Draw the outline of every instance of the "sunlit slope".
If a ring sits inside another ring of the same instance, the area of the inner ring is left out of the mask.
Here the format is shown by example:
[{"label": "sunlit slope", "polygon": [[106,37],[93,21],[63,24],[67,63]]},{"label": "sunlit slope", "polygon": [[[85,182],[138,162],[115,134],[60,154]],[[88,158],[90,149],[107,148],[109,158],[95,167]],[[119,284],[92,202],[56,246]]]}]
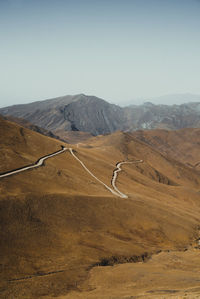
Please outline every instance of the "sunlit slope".
[{"label": "sunlit slope", "polygon": [[[72,146],[76,155],[96,177],[111,187],[111,178],[117,162],[122,161],[132,161],[142,159],[144,163],[124,165],[117,179],[117,185],[120,191],[128,195],[128,199],[124,199],[114,196],[89,174],[73,156],[68,151],[46,161],[44,166],[0,180],[1,195],[0,206],[1,235],[0,240],[1,274],[1,283],[0,296],[7,298],[39,298],[65,295],[73,290],[81,292],[90,288],[87,281],[88,275],[91,268],[104,259],[112,260],[114,255],[116,261],[124,263],[135,259],[135,256],[141,257],[147,252],[149,256],[160,250],[183,250],[197,238],[200,212],[200,181],[198,173],[180,163],[165,157],[157,151],[136,139],[130,134],[117,132],[111,135],[95,137],[86,143]],[[63,143],[27,130],[23,128],[23,137],[20,133],[21,127],[8,122],[2,121],[4,136],[1,140],[2,172],[34,162],[39,157],[58,150]]]},{"label": "sunlit slope", "polygon": [[[0,180],[0,187],[1,193],[5,195],[8,194],[16,195],[25,194],[28,192],[42,193],[42,194],[55,192],[69,194],[73,193],[78,194],[88,194],[88,188],[91,189],[90,194],[98,194],[102,188],[102,194],[107,194],[106,190],[98,184],[91,177],[79,164],[71,155],[69,151],[46,161],[44,166],[31,170],[6,178]],[[34,163],[42,156],[52,153],[61,149],[61,145],[69,146],[69,145],[51,138],[42,135],[8,121],[0,119],[0,142],[1,146],[0,157],[0,172],[2,173]]]},{"label": "sunlit slope", "polygon": [[[191,186],[199,188],[200,179],[199,178],[199,173],[193,169],[188,168],[187,166],[165,155],[143,142],[135,138],[133,133],[127,133],[117,132],[111,135],[94,137],[90,144],[93,148],[92,150],[98,155],[100,155],[102,160],[109,161],[114,163],[117,159],[121,161],[126,161],[143,160],[142,164],[128,165],[122,166],[129,169],[128,171],[136,171],[139,173],[143,174],[143,179],[149,178],[153,181],[156,181],[167,185],[176,186],[178,185]],[[124,178],[124,176],[120,176],[120,180]],[[80,147],[84,147],[81,144]]]},{"label": "sunlit slope", "polygon": [[[143,141],[162,152],[164,154],[172,157],[173,158],[190,166],[194,166],[200,162],[200,129],[196,128],[188,128],[174,131],[160,130],[138,131],[132,133],[134,137],[138,138],[138,139]],[[200,163],[196,167],[196,169],[200,169],[199,167]]]},{"label": "sunlit slope", "polygon": [[[118,132],[111,135],[95,137],[88,143],[75,145],[71,146],[67,144],[66,147],[73,147],[76,154],[85,164],[92,173],[109,186],[111,186],[111,179],[116,163],[122,161],[128,161],[143,160],[143,163],[135,164],[123,165],[123,171],[119,175],[117,182],[118,186],[126,193],[135,194],[135,188],[140,184],[160,191],[167,188],[169,190],[180,190],[172,187],[179,186],[199,188],[200,178],[198,172],[191,169],[180,163],[166,157],[151,147],[133,137],[132,134]],[[5,187],[4,191],[13,193],[16,185],[18,186],[17,192],[48,192],[52,192],[94,195],[99,194],[110,196],[111,194],[106,189],[87,173],[79,163],[71,155],[68,150],[67,152],[46,161],[45,166],[40,168],[10,177],[1,181],[2,188]],[[33,163],[43,156],[58,150],[64,143],[58,141],[41,135],[2,119],[0,123],[1,149],[0,153],[1,165],[1,173]]]},{"label": "sunlit slope", "polygon": [[73,291],[69,294],[65,296],[59,296],[58,299],[77,299],[81,298],[94,299],[98,298],[105,299],[125,299],[129,298],[156,299],[166,299],[170,298],[175,299],[181,299],[185,298],[190,299],[196,299],[200,298],[200,288],[199,284],[200,266],[200,250],[193,249],[183,252],[179,251],[163,252],[153,256],[151,259],[144,263],[128,263],[119,265],[104,267],[96,267],[91,270],[84,291],[82,292]]},{"label": "sunlit slope", "polygon": [[40,156],[43,156],[51,152],[57,151],[60,147],[62,143],[54,139],[42,136],[39,134],[23,127],[13,122],[7,121],[0,117],[0,168],[0,172],[4,172],[16,168],[35,162]]}]

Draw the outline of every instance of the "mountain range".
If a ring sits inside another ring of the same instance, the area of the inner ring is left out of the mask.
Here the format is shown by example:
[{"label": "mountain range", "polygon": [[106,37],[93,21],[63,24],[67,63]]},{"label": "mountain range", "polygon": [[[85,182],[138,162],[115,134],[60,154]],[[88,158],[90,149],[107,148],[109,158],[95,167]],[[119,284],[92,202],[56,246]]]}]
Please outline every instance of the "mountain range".
[{"label": "mountain range", "polygon": [[153,129],[162,129],[175,130],[185,128],[200,128],[200,102],[194,102],[178,105],[156,105],[150,102],[147,102],[141,105],[133,105],[123,108],[117,105],[111,104],[102,99],[93,96],[89,96],[82,94],[72,96],[65,96],[57,98],[25,104],[11,106],[0,109],[0,114],[7,116],[11,116],[24,119],[35,125],[52,132],[54,134],[63,138],[67,132],[85,132],[93,135],[108,134],[118,130],[123,131],[130,131],[142,129],[146,130]]},{"label": "mountain range", "polygon": [[177,93],[175,94],[168,94],[160,96],[154,97],[141,97],[135,98],[131,100],[123,102],[119,102],[119,105],[125,106],[129,106],[134,104],[133,103],[137,105],[141,105],[146,102],[150,102],[157,105],[167,104],[168,105],[179,105],[191,102],[200,102],[200,95],[196,94],[186,93]]}]

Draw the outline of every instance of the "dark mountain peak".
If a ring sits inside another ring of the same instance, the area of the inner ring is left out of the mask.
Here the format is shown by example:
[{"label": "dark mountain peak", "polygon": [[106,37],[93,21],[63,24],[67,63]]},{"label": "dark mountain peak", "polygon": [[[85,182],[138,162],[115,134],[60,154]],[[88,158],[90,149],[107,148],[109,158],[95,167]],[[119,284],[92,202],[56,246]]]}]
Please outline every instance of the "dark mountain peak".
[{"label": "dark mountain peak", "polygon": [[4,115],[11,115],[15,117],[24,118],[32,123],[48,130],[55,131],[59,130],[70,131],[80,131],[89,132],[94,135],[111,133],[112,132],[120,129],[124,129],[126,122],[123,109],[116,105],[110,104],[104,100],[97,97],[83,94],[79,94],[72,96],[70,95],[27,104],[13,106],[0,109],[0,113]]}]

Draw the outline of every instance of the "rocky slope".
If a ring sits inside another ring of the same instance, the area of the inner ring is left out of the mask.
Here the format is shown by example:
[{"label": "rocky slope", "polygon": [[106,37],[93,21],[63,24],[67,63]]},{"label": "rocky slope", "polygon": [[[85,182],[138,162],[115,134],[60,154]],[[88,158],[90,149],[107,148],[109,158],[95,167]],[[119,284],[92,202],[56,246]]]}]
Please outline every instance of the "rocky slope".
[{"label": "rocky slope", "polygon": [[15,117],[23,118],[34,124],[51,131],[56,134],[62,136],[65,131],[80,131],[87,132],[93,135],[106,134],[119,130],[124,131],[129,131],[141,129],[164,129],[173,130],[192,127],[193,128],[200,128],[200,103],[190,103],[179,105],[174,105],[170,106],[166,105],[155,105],[149,102],[142,105],[122,108],[116,105],[110,104],[103,100],[93,96],[87,96],[83,94],[73,96],[66,96],[49,100],[20,105],[16,105],[0,109],[0,113],[4,115],[11,115]]},{"label": "rocky slope", "polygon": [[196,128],[200,127],[200,103],[188,103],[180,105],[174,105],[170,106],[166,105],[155,105],[149,102],[148,102],[140,106],[132,106],[124,108],[125,113],[127,117],[127,125],[129,130],[144,129],[156,129],[160,128],[164,129],[173,130],[192,127],[192,128]]},{"label": "rocky slope", "polygon": [[69,131],[78,131],[89,132],[94,135],[105,134],[121,129],[125,129],[125,125],[126,121],[123,109],[116,105],[112,105],[101,99],[91,96],[86,96],[81,94],[76,96],[67,96],[50,100],[21,105],[17,105],[0,109],[0,113],[4,115],[10,115],[26,119],[32,123],[48,130],[54,131],[58,130]]}]

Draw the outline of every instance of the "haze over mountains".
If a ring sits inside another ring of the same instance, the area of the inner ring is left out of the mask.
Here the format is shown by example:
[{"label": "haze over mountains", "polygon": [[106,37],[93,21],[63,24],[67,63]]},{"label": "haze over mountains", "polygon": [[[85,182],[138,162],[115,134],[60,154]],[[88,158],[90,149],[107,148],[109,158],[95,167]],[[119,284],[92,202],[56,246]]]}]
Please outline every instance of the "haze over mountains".
[{"label": "haze over mountains", "polygon": [[196,128],[200,127],[200,102],[192,102],[184,104],[168,106],[169,105],[156,105],[148,102],[138,106],[134,105],[123,108],[117,105],[111,104],[101,99],[94,96],[87,96],[83,94],[72,96],[66,96],[32,103],[28,104],[16,105],[0,109],[0,113],[6,116],[11,115],[18,118],[22,118],[40,127],[52,132],[56,135],[63,137],[64,132],[69,131],[80,131],[89,133],[93,135],[106,134],[119,130],[124,131],[129,131],[141,129],[157,129],[159,128],[173,130],[192,127],[192,128]]},{"label": "haze over mountains", "polygon": [[160,96],[154,97],[142,97],[136,98],[132,100],[126,101],[125,102],[120,104],[120,102],[119,101],[119,105],[125,106],[129,106],[134,104],[137,105],[141,105],[146,102],[150,102],[156,105],[179,105],[191,102],[200,102],[200,95],[196,94],[186,93],[179,93],[177,94],[168,94]]}]

